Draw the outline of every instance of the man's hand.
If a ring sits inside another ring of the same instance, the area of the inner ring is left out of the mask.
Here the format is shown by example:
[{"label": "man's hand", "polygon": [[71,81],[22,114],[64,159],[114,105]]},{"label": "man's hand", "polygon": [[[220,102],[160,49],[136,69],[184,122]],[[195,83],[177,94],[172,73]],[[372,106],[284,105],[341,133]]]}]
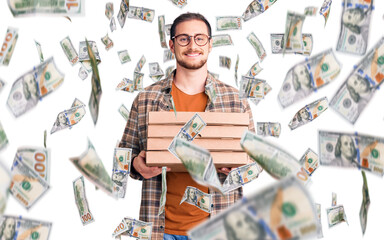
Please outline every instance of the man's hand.
[{"label": "man's hand", "polygon": [[230,168],[232,169],[226,168],[221,168],[217,170],[219,171],[218,172],[222,173],[226,175],[228,175],[230,171],[231,171],[236,168]]},{"label": "man's hand", "polygon": [[[138,172],[146,179],[148,179],[156,176],[162,173],[162,168],[160,167],[148,167],[146,164],[145,160],[146,156],[146,152],[144,150],[140,152],[139,155],[134,158],[133,162],[133,166],[136,170]],[[169,171],[172,169],[168,168],[167,167],[167,171]]]}]

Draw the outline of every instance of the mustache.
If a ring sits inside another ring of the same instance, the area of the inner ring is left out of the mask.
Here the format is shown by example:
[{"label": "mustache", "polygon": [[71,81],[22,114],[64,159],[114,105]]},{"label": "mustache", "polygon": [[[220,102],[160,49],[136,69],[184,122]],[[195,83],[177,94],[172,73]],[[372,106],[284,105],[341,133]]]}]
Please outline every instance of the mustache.
[{"label": "mustache", "polygon": [[185,54],[197,54],[195,53],[203,54],[203,51],[195,50],[196,51],[189,50],[182,53]]}]

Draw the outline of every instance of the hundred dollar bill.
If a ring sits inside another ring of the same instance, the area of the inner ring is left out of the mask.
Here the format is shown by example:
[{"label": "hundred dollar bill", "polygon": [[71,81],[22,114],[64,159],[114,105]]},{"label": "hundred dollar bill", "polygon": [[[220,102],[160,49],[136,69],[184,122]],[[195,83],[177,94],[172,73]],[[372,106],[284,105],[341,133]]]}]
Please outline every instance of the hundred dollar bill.
[{"label": "hundred dollar bill", "polygon": [[319,150],[320,164],[322,165],[352,168],[362,168],[380,176],[384,176],[384,138],[383,138],[355,133],[343,133],[323,131],[319,131]]},{"label": "hundred dollar bill", "polygon": [[104,191],[109,195],[113,196],[113,183],[106,170],[101,160],[98,156],[94,147],[88,139],[88,145],[87,149],[83,154],[78,157],[73,157],[69,159],[82,174],[84,176],[96,186]]},{"label": "hundred dollar bill", "polygon": [[383,83],[384,75],[384,36],[379,41],[360,62],[341,86],[332,99],[329,105],[351,123],[354,124],[371,99],[378,88]]},{"label": "hundred dollar bill", "polygon": [[75,200],[83,226],[88,224],[94,222],[94,218],[89,208],[89,207],[85,191],[84,177],[82,176],[80,177],[79,177],[73,181],[73,185]]},{"label": "hundred dollar bill", "polygon": [[160,80],[164,75],[164,73],[160,67],[159,63],[155,62],[151,63],[149,63],[149,70],[150,74],[149,77],[156,82]]},{"label": "hundred dollar bill", "polygon": [[114,14],[114,10],[113,3],[111,2],[110,2],[106,3],[106,5],[105,14],[108,19],[111,20],[111,19]]},{"label": "hundred dollar bill", "polygon": [[315,16],[318,10],[318,8],[313,6],[309,6],[305,8],[304,13],[305,16]]},{"label": "hundred dollar bill", "polygon": [[63,129],[70,128],[70,129],[80,121],[86,113],[85,106],[81,101],[76,98],[72,104],[70,109],[66,110],[63,111],[59,113],[55,122],[51,130],[51,134],[55,132]]},{"label": "hundred dollar bill", "polygon": [[79,57],[69,37],[70,36],[68,36],[61,41],[60,40],[60,44],[64,52],[72,66],[78,63],[79,59]]},{"label": "hundred dollar bill", "polygon": [[233,45],[233,42],[230,35],[228,34],[224,34],[220,35],[216,35],[212,36],[212,47],[218,47],[230,45]]},{"label": "hundred dollar bill", "polygon": [[51,162],[50,155],[51,157],[50,149],[37,147],[21,147],[17,149],[16,158],[31,169],[32,169],[42,178],[49,184],[50,180],[50,168]]},{"label": "hundred dollar bill", "polygon": [[9,187],[10,193],[14,196],[16,200],[20,203],[27,209],[31,208],[35,204],[37,200],[45,194],[49,188],[49,184],[36,172],[26,164],[21,161],[16,156],[13,163],[11,171],[12,177],[11,183]]},{"label": "hundred dollar bill", "polygon": [[231,58],[224,56],[219,56],[219,66],[222,67],[229,69],[231,68]]},{"label": "hundred dollar bill", "polygon": [[[86,41],[81,41],[79,45],[79,60],[82,64],[83,67],[87,69],[88,72],[91,72],[92,70],[91,62],[90,57],[88,53],[88,50]],[[101,61],[96,43],[93,41],[88,41],[88,43],[91,47],[96,59],[98,65]]]},{"label": "hundred dollar bill", "polygon": [[[217,99],[217,94],[214,86],[212,82],[205,85],[205,92],[208,96],[208,100],[209,99],[211,103],[215,102],[216,97]],[[217,75],[217,77],[216,80],[218,77]]]},{"label": "hundred dollar bill", "polygon": [[110,23],[110,29],[112,33],[115,29],[116,31],[116,22],[114,17],[112,17]]},{"label": "hundred dollar bill", "polygon": [[330,12],[331,8],[332,0],[324,0],[324,1],[319,11],[319,14],[323,16],[325,20],[325,22],[324,26],[325,26],[329,17]]},{"label": "hundred dollar bill", "polygon": [[124,27],[126,20],[129,9],[129,1],[126,1],[122,0],[120,6],[119,13],[118,11],[117,19],[122,29]]},{"label": "hundred dollar bill", "polygon": [[39,99],[41,99],[59,87],[63,83],[64,79],[64,74],[61,73],[56,66],[53,57],[52,57],[47,60],[17,79],[12,86],[7,102],[9,108],[15,117],[18,117],[31,109],[37,105]]},{"label": "hundred dollar bill", "polygon": [[40,60],[40,63],[43,63],[44,61],[44,57],[42,51],[41,44],[35,40],[35,44],[37,49]]},{"label": "hundred dollar bill", "polygon": [[0,162],[0,215],[2,215],[4,213],[7,203],[9,195],[9,189],[8,191],[11,181],[11,175],[8,169]]},{"label": "hundred dollar bill", "polygon": [[129,6],[129,10],[127,14],[128,18],[136,19],[145,21],[150,22],[152,22],[154,18],[155,14],[155,10],[145,8],[141,7]]},{"label": "hundred dollar bill", "polygon": [[315,204],[317,214],[318,224],[319,226],[317,232],[317,238],[323,238],[322,226],[321,221],[321,205],[316,203]]},{"label": "hundred dollar bill", "polygon": [[261,14],[268,9],[278,0],[255,0],[250,3],[245,11],[242,16],[242,18],[245,22]]},{"label": "hundred dollar bill", "polygon": [[6,135],[2,125],[1,124],[0,122],[0,150],[4,148],[8,143],[8,139]]},{"label": "hundred dollar bill", "polygon": [[102,43],[104,44],[107,51],[114,46],[114,45],[113,41],[109,38],[108,33],[107,35],[101,38]]},{"label": "hundred dollar bill", "polygon": [[187,0],[170,0],[172,3],[180,8],[182,8],[187,5]]},{"label": "hundred dollar bill", "polygon": [[88,72],[82,65],[79,69],[79,71],[78,76],[83,80],[85,80],[88,76]]},{"label": "hundred dollar bill", "polygon": [[17,42],[18,36],[18,28],[8,27],[6,35],[2,46],[0,50],[0,65],[8,66],[10,62],[14,50]]},{"label": "hundred dollar bill", "polygon": [[343,11],[341,21],[341,28],[338,41],[336,50],[339,51],[349,53],[362,55],[366,53],[368,42],[369,29],[370,25],[371,14],[374,7],[373,5],[373,1],[355,0],[343,0]]},{"label": "hundred dollar bill", "polygon": [[127,217],[124,217],[124,218],[116,229],[112,235],[113,237],[117,237],[120,235],[126,235],[133,238],[149,240],[151,239],[152,228],[153,224],[152,222],[147,223],[142,221]]},{"label": "hundred dollar bill", "polygon": [[340,223],[345,222],[348,224],[345,212],[343,205],[340,205],[336,206],[326,209],[328,222],[328,226],[331,227],[332,227]]},{"label": "hundred dollar bill", "polygon": [[283,45],[283,54],[287,51],[302,51],[304,50],[304,46],[302,34],[302,27],[305,19],[305,15],[300,15],[302,14],[295,13],[288,11],[286,19],[285,31]]},{"label": "hundred dollar bill", "polygon": [[223,240],[242,239],[311,239],[316,236],[317,230],[319,228],[316,211],[312,198],[308,190],[295,178],[291,176],[245,198],[241,201],[225,210],[222,214],[216,215],[188,232],[188,236],[193,240],[197,239],[202,240],[210,240],[219,239]]},{"label": "hundred dollar bill", "polygon": [[309,147],[299,161],[301,165],[307,173],[310,177],[318,167],[319,163],[319,159],[318,155],[311,149]]},{"label": "hundred dollar bill", "polygon": [[332,192],[332,202],[331,206],[333,207],[337,205],[337,194],[334,192]]},{"label": "hundred dollar bill", "polygon": [[50,230],[51,232],[52,223],[39,220],[34,220],[25,218],[21,216],[2,215],[0,218],[0,226],[5,226],[2,229],[0,237],[3,239],[16,240],[28,239],[39,240],[49,240]]},{"label": "hundred dollar bill", "polygon": [[266,171],[272,176],[277,179],[280,179],[290,175],[296,176],[302,183],[306,184],[310,184],[310,179],[307,173],[297,160],[297,159],[282,149],[257,137],[254,133],[249,131],[245,131],[240,141],[240,144],[243,150]]},{"label": "hundred dollar bill", "polygon": [[165,72],[165,77],[168,78],[173,72],[176,68],[175,65],[172,65],[168,67],[167,68]]},{"label": "hundred dollar bill", "polygon": [[369,191],[366,178],[365,171],[361,171],[363,178],[363,183],[362,192],[363,198],[359,214],[362,231],[363,235],[365,234],[367,223],[367,217],[368,211],[370,204],[370,200]]},{"label": "hundred dollar bill", "polygon": [[167,187],[166,174],[167,167],[162,167],[162,192],[160,198],[159,209],[159,211],[158,215],[160,215],[164,212],[165,208],[166,200]]},{"label": "hundred dollar bill", "polygon": [[257,62],[253,65],[252,66],[246,75],[246,76],[250,78],[254,78],[257,74],[261,72],[264,69],[260,66],[259,62]]},{"label": "hundred dollar bill", "polygon": [[255,49],[258,56],[261,62],[265,59],[266,55],[266,52],[263,46],[259,40],[253,32],[251,32],[247,37],[248,40],[253,47]]},{"label": "hundred dollar bill", "polygon": [[317,100],[307,105],[298,111],[288,125],[289,126],[291,130],[293,130],[308,123],[312,121],[322,114],[324,111],[328,109],[328,101],[327,97],[323,97],[323,98]]},{"label": "hundred dollar bill", "polygon": [[241,30],[242,28],[242,24],[241,17],[233,16],[225,16],[221,17],[216,17],[216,29],[217,31],[230,30]]},{"label": "hundred dollar bill", "polygon": [[123,117],[127,122],[129,118],[129,111],[123,103],[119,108],[118,111]]},{"label": "hundred dollar bill", "polygon": [[39,15],[52,15],[59,16],[76,15],[80,16],[84,15],[84,11],[85,7],[84,0],[59,1],[32,0],[7,0],[9,8],[14,17],[24,16]]},{"label": "hundred dollar bill", "polygon": [[239,60],[239,54],[237,54],[237,59],[235,65],[235,72],[234,74],[236,86],[238,86],[238,74]]},{"label": "hundred dollar bill", "polygon": [[194,206],[195,206],[208,213],[211,213],[213,207],[212,200],[212,195],[207,193],[205,193],[200,190],[196,188],[188,185],[183,196],[180,203],[181,205],[184,201],[185,202]]},{"label": "hundred dollar bill", "polygon": [[116,90],[120,90],[130,92],[132,92],[130,93],[134,92],[134,82],[131,80],[124,78],[123,79],[118,85],[116,88]]},{"label": "hundred dollar bill", "polygon": [[119,198],[124,198],[125,196],[128,178],[129,177],[131,161],[132,153],[132,149],[128,148],[115,148],[114,153],[114,157],[112,175],[113,187],[113,191],[115,195]]},{"label": "hundred dollar bill", "polygon": [[162,15],[158,17],[158,30],[160,38],[160,43],[162,48],[167,48],[167,46],[165,34],[165,17],[166,16]]},{"label": "hundred dollar bill", "polygon": [[[266,96],[272,89],[270,85],[266,82],[264,84],[264,96]],[[249,98],[251,102],[255,104],[255,105],[259,105],[257,104],[263,99]]]},{"label": "hundred dollar bill", "polygon": [[[285,54],[293,53],[294,54],[299,54],[307,56],[311,55],[313,47],[313,39],[312,34],[304,33],[302,34],[303,46],[303,50],[290,49],[292,50],[287,49],[285,50]],[[283,53],[284,41],[284,34],[271,34],[271,43],[272,53],[275,54],[281,54]]]},{"label": "hundred dollar bill", "polygon": [[281,132],[281,124],[277,122],[273,123],[274,122],[257,122],[257,135],[266,136],[270,136],[279,137]]},{"label": "hundred dollar bill", "polygon": [[328,49],[304,61],[297,64],[290,69],[286,75],[285,79],[278,95],[279,102],[283,108],[287,107],[296,102],[303,99],[308,96],[313,92],[316,92],[319,88],[323,87],[336,78],[339,74],[341,70],[341,64],[336,58],[332,49]]},{"label": "hundred dollar bill", "polygon": [[143,67],[146,62],[146,59],[144,55],[143,55],[138,62],[134,70],[134,72],[139,72],[137,73],[141,72],[141,71]]},{"label": "hundred dollar bill", "polygon": [[223,184],[224,191],[227,192],[231,191],[240,187],[256,179],[262,170],[259,165],[255,162],[248,164],[237,168],[230,171],[228,175]]},{"label": "hundred dollar bill", "polygon": [[264,86],[266,82],[265,80],[257,79],[244,76],[242,76],[239,89],[239,98],[242,99],[246,98],[255,99],[263,99],[264,97]]},{"label": "hundred dollar bill", "polygon": [[163,63],[170,61],[175,59],[175,55],[173,54],[171,50],[167,49],[165,51],[164,49],[163,58]]},{"label": "hundred dollar bill", "polygon": [[122,50],[124,51],[118,51],[117,53],[119,57],[121,64],[123,64],[131,61],[131,59],[129,55],[127,50]]},{"label": "hundred dollar bill", "polygon": [[134,90],[141,91],[143,90],[143,82],[144,74],[142,74],[144,73],[134,72],[134,81],[133,79],[134,85]]},{"label": "hundred dollar bill", "polygon": [[166,24],[165,27],[165,32],[169,37],[171,29],[172,25],[173,24]]}]

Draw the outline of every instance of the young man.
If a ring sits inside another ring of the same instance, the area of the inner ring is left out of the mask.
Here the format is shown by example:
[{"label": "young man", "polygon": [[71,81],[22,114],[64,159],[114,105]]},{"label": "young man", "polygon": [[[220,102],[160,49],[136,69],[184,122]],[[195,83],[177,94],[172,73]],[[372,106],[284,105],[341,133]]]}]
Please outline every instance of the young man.
[{"label": "young man", "polygon": [[[205,192],[213,195],[213,209],[211,215],[214,215],[227,208],[242,197],[242,189],[240,188],[231,192],[224,196],[194,182],[188,173],[181,173],[167,172],[167,189],[165,212],[158,217],[158,212],[162,188],[161,179],[161,168],[155,167],[147,167],[145,163],[145,152],[147,141],[146,137],[147,133],[146,118],[149,111],[173,111],[172,100],[177,111],[210,112],[249,112],[250,130],[254,132],[254,125],[251,110],[246,100],[239,100],[238,90],[213,78],[207,71],[207,60],[212,47],[210,23],[201,15],[193,13],[185,13],[175,19],[171,28],[171,38],[169,42],[170,49],[175,55],[177,63],[177,69],[167,78],[151,85],[138,94],[133,103],[120,146],[127,148],[132,148],[131,177],[135,179],[143,180],[142,189],[142,196],[140,212],[140,220],[153,223],[152,240],[171,239],[187,239],[187,231],[208,218],[209,214],[189,204],[179,205],[181,199],[187,186],[193,186]],[[231,169],[224,168],[219,170],[219,178],[223,182]],[[212,99],[207,86],[213,86],[213,90],[216,91],[216,98]]]}]

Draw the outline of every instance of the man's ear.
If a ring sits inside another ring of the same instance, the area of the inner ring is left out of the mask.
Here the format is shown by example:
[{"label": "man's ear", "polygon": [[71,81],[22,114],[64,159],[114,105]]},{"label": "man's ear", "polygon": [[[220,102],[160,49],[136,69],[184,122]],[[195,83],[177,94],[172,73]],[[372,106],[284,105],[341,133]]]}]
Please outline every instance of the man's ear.
[{"label": "man's ear", "polygon": [[212,48],[212,43],[213,41],[211,37],[209,40],[209,54],[211,52]]},{"label": "man's ear", "polygon": [[169,44],[170,50],[171,50],[173,54],[175,54],[174,49],[174,42],[171,40],[169,40]]}]

